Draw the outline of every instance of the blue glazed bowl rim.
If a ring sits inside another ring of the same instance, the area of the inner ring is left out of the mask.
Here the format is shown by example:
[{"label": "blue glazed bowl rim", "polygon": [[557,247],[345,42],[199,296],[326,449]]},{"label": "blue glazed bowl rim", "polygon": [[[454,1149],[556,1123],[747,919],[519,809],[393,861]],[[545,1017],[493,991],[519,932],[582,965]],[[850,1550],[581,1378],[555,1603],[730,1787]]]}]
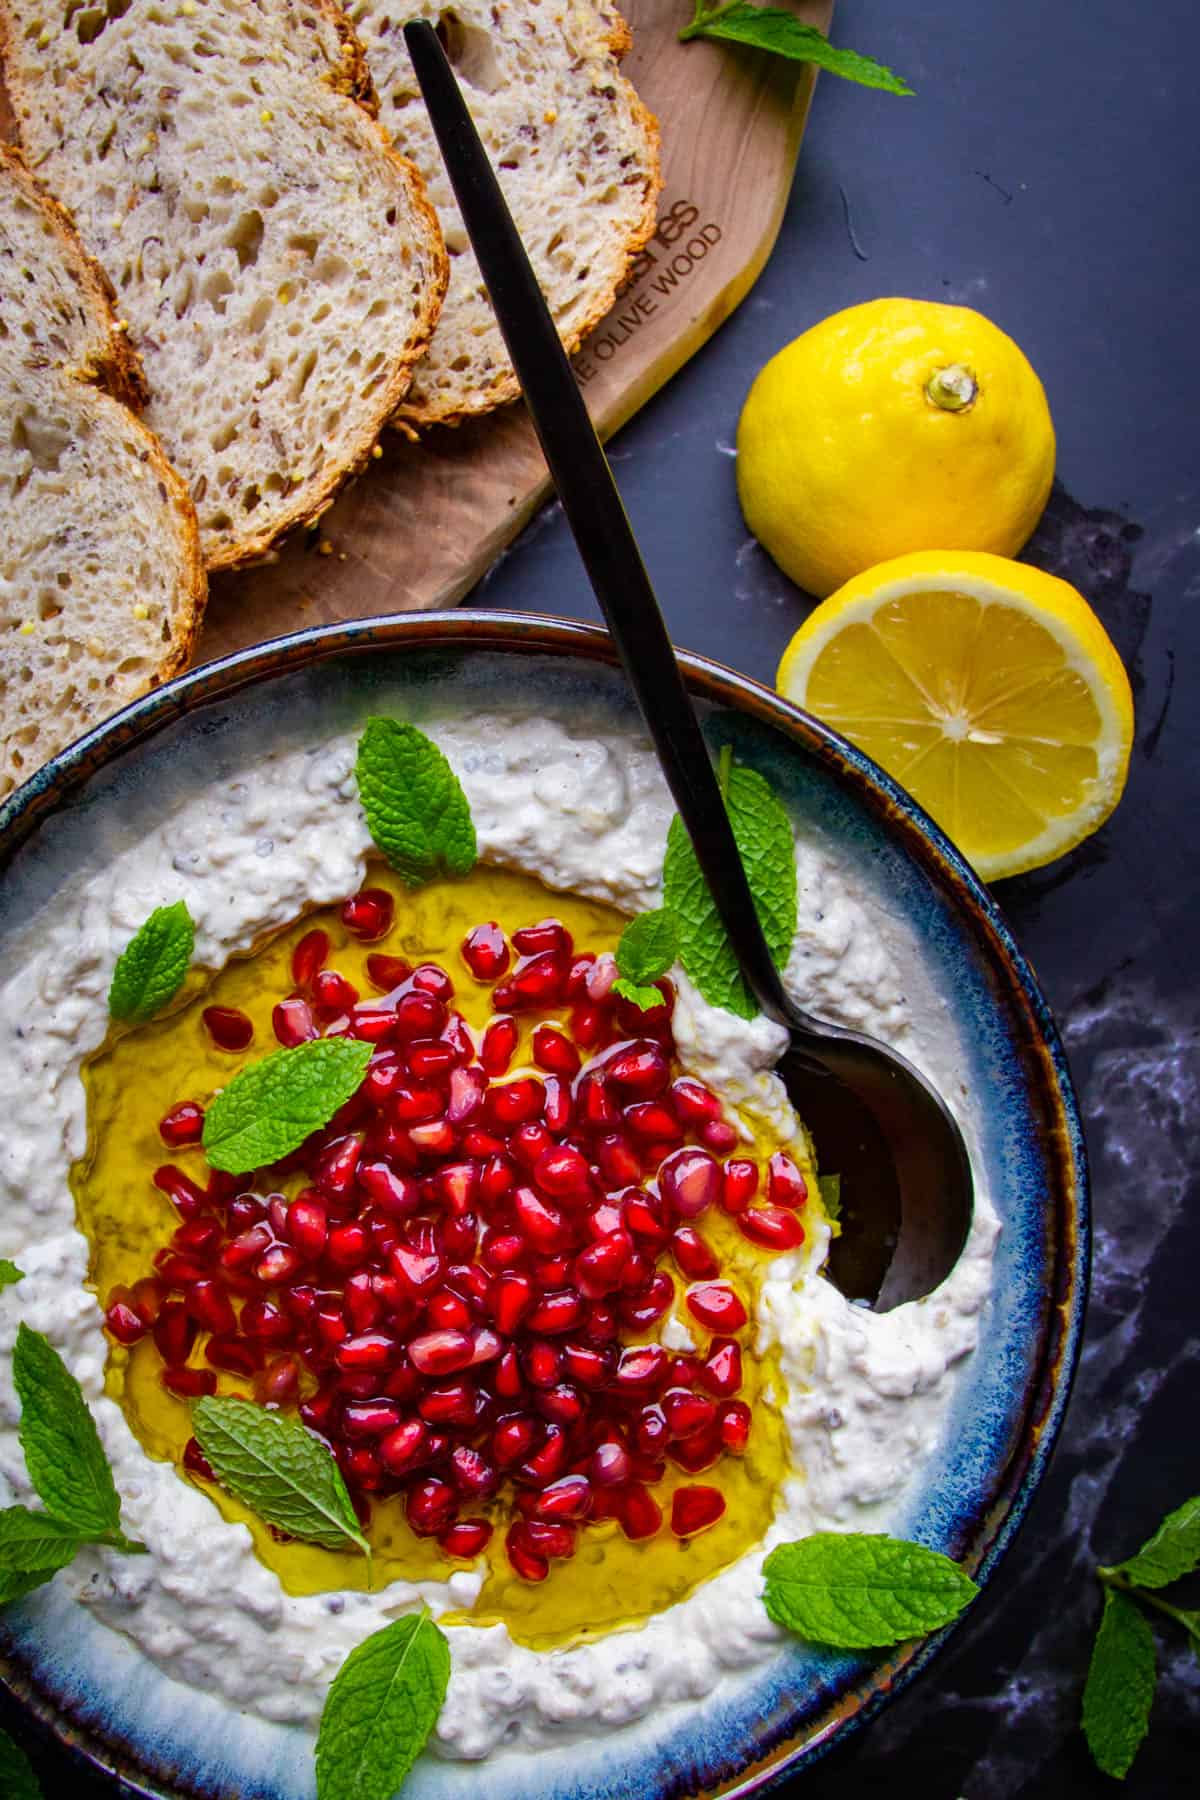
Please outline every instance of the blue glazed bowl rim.
[{"label": "blue glazed bowl rim", "polygon": [[[1063,1045],[1035,976],[995,900],[948,838],[908,793],[871,759],[821,721],[748,676],[694,652],[676,650],[691,690],[708,703],[730,706],[780,730],[855,798],[899,841],[912,861],[966,914],[1027,1012],[1029,1046],[1039,1048],[1040,1095],[1054,1104],[1065,1210],[1056,1220],[1058,1239],[1047,1338],[1027,1396],[1025,1424],[981,1528],[971,1574],[984,1586],[1017,1533],[1045,1472],[1067,1407],[1080,1349],[1090,1261],[1090,1211],[1083,1131]],[[372,651],[399,648],[573,656],[619,668],[616,645],[601,627],[539,613],[456,609],[312,626],[201,665],[139,698],[62,751],[0,804],[0,871],[48,815],[75,796],[98,769],[196,709],[302,667]],[[763,1763],[713,1790],[731,1799],[765,1791],[808,1766],[859,1729],[933,1661],[957,1627],[952,1625],[885,1663],[842,1701],[824,1728],[776,1746]],[[147,1774],[96,1732],[63,1717],[29,1670],[0,1652],[0,1682],[36,1722],[90,1771],[111,1777],[145,1800],[172,1800],[188,1790],[143,1785]]]}]

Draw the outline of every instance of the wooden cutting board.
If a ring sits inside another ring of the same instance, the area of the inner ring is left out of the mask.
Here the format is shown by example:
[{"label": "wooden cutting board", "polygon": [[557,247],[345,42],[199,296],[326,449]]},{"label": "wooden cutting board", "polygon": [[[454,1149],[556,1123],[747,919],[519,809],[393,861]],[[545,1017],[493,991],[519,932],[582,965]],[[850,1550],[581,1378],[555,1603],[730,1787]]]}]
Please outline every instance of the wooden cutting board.
[{"label": "wooden cutting board", "polygon": [[[604,437],[616,430],[689,359],[746,296],[774,244],[786,202],[813,85],[812,68],[726,43],[677,41],[689,0],[620,0],[634,37],[624,69],[661,124],[664,185],[658,227],[625,292],[576,357],[575,366],[593,418]],[[532,427],[519,403],[458,428],[438,427],[414,442],[387,431],[377,460],[341,494],[316,531],[294,533],[264,564],[212,580],[206,621],[195,660],[201,662],[308,625],[456,604],[547,497],[549,479]],[[784,0],[803,20],[828,31],[834,0]],[[0,136],[8,122],[0,92]]]}]

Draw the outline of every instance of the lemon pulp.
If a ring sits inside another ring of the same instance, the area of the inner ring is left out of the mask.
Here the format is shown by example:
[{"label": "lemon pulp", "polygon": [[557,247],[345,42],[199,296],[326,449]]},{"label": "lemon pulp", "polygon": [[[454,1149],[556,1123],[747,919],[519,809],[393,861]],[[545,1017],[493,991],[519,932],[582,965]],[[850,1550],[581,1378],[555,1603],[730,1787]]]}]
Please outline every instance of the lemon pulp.
[{"label": "lemon pulp", "polygon": [[[331,937],[331,962],[367,995],[366,956],[374,950],[442,963],[456,985],[454,1004],[477,1030],[492,1016],[489,987],[474,980],[458,953],[462,938],[481,919],[495,918],[507,933],[550,914],[562,921],[582,950],[613,950],[626,920],[607,906],[547,891],[536,879],[481,865],[468,879],[407,890],[383,869],[372,869],[369,884],[389,889],[396,901],[395,925],[383,942],[365,946],[347,934],[336,907],[313,912],[230,964],[205,985],[194,979],[174,1011],[133,1031],[114,1034],[84,1068],[89,1130],[88,1150],[71,1172],[79,1222],[91,1248],[89,1278],[103,1305],[113,1286],[129,1286],[149,1272],[151,1257],[178,1225],[178,1216],[150,1176],[166,1160],[204,1180],[200,1149],[165,1151],[157,1127],[162,1116],[184,1098],[204,1103],[242,1067],[276,1048],[270,1017],[274,1003],[291,989],[290,960],[299,938],[319,925]],[[679,1600],[762,1538],[774,1512],[778,1487],[790,1464],[781,1408],[784,1387],[772,1354],[756,1360],[747,1342],[741,1396],[753,1408],[754,1424],[744,1457],[725,1457],[710,1475],[727,1500],[719,1523],[692,1539],[676,1540],[666,1526],[652,1539],[631,1543],[614,1520],[585,1528],[572,1561],[553,1564],[548,1580],[533,1585],[516,1578],[502,1548],[507,1499],[478,1509],[496,1519],[498,1527],[485,1554],[488,1572],[475,1608],[452,1617],[455,1624],[505,1623],[516,1640],[541,1649],[578,1641],[638,1622]],[[149,1456],[178,1464],[191,1431],[189,1404],[161,1387],[158,1355],[148,1337],[131,1348],[110,1347],[106,1386]],[[365,1559],[277,1538],[247,1509],[215,1486],[204,1486],[227,1519],[247,1525],[259,1557],[294,1595],[369,1586]],[[432,1539],[416,1537],[405,1520],[402,1497],[375,1503],[370,1526],[376,1588],[396,1579],[445,1579],[457,1567]],[[703,1219],[703,1236],[751,1303],[767,1258],[740,1236],[726,1214]],[[238,1008],[253,1020],[255,1037],[244,1053],[216,1051],[200,1018],[208,1005]],[[673,1489],[696,1479],[671,1465],[653,1491],[667,1514]],[[246,1392],[246,1381],[219,1372],[218,1393]],[[524,1072],[531,1019],[509,1073]],[[752,1151],[763,1161],[776,1146],[763,1140]],[[289,1195],[303,1183],[297,1176],[281,1186]],[[805,1170],[816,1206],[811,1167]]]}]

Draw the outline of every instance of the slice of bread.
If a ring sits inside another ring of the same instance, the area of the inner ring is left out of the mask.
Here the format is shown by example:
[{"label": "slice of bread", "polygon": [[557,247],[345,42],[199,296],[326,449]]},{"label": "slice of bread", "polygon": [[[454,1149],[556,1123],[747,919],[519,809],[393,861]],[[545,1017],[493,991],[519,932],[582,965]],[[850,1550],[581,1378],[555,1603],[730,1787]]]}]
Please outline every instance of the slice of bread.
[{"label": "slice of bread", "polygon": [[107,270],[150,382],[147,418],[193,493],[209,568],[230,567],[261,556],[284,530],[317,517],[342,481],[367,460],[379,431],[407,390],[412,366],[428,342],[444,290],[448,264],[435,216],[413,165],[393,151],[367,106],[371,90],[359,46],[335,0],[67,0],[0,0],[0,53],[22,145],[38,174],[72,211],[84,242]]},{"label": "slice of bread", "polygon": [[454,423],[513,399],[520,391],[467,238],[407,54],[401,28],[414,17],[434,20],[569,353],[605,315],[655,226],[660,179],[657,124],[617,66],[631,42],[627,27],[612,7],[583,0],[458,0],[449,8],[432,0],[347,0],[380,98],[380,120],[420,169],[439,214],[451,260],[449,289],[429,353],[419,366],[397,420],[418,427],[441,421]]},{"label": "slice of bread", "polygon": [[125,402],[140,403],[143,377],[124,333],[117,330],[104,275],[82,249],[68,215],[35,182],[17,153],[0,149],[0,795],[22,782],[60,748],[185,664],[198,627],[206,590],[195,513],[183,483],[169,464],[158,441]]}]

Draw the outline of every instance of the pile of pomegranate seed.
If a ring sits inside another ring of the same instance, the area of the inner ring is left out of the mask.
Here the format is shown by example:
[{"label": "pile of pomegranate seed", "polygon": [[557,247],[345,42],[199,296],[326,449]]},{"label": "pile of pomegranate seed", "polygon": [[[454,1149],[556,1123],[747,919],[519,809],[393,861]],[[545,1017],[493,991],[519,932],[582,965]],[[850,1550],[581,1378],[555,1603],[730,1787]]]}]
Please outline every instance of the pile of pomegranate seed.
[{"label": "pile of pomegranate seed", "polygon": [[[586,1524],[614,1517],[631,1540],[653,1537],[664,1521],[654,1490],[670,1463],[693,1476],[746,1449],[753,1419],[740,1393],[746,1307],[698,1226],[706,1212],[723,1208],[750,1243],[780,1252],[803,1242],[804,1177],[784,1152],[770,1157],[762,1199],[758,1164],[728,1153],[738,1144],[717,1097],[674,1063],[671,983],[660,981],[661,1005],[642,1013],[613,992],[614,959],[576,952],[566,928],[551,918],[506,935],[490,921],[469,932],[460,952],[473,981],[491,984],[494,1016],[478,1039],[454,1007],[454,981],[443,967],[373,952],[365,965],[374,993],[364,996],[330,964],[329,934],[311,929],[292,954],[293,990],[273,1008],[274,1035],[283,1046],[343,1034],[375,1045],[360,1092],[294,1154],[251,1177],[211,1173],[203,1183],[169,1162],[152,1177],[182,1221],[144,1279],[110,1295],[105,1323],[123,1346],[150,1335],[163,1363],[162,1385],[185,1399],[216,1392],[218,1370],[250,1382],[261,1404],[291,1409],[330,1444],[365,1521],[371,1498],[403,1493],[408,1524],[455,1557],[476,1557],[501,1521],[510,1565],[526,1581],[545,1580],[552,1560],[570,1557]],[[684,1484],[671,1495],[670,1530],[685,1538],[714,1524],[726,1507],[718,1487]],[[380,941],[392,927],[392,897],[368,888],[345,904],[342,923],[360,941]],[[160,1120],[160,1136],[172,1151],[199,1144],[204,1109],[185,1099]],[[245,1049],[252,1021],[226,1007],[202,1015],[217,1049]],[[647,1338],[677,1305],[700,1349],[685,1355]],[[532,1025],[529,1066],[513,1070],[521,1022]],[[211,1475],[193,1438],[183,1459],[192,1474]],[[297,1175],[305,1183],[290,1201],[278,1188]]]}]

